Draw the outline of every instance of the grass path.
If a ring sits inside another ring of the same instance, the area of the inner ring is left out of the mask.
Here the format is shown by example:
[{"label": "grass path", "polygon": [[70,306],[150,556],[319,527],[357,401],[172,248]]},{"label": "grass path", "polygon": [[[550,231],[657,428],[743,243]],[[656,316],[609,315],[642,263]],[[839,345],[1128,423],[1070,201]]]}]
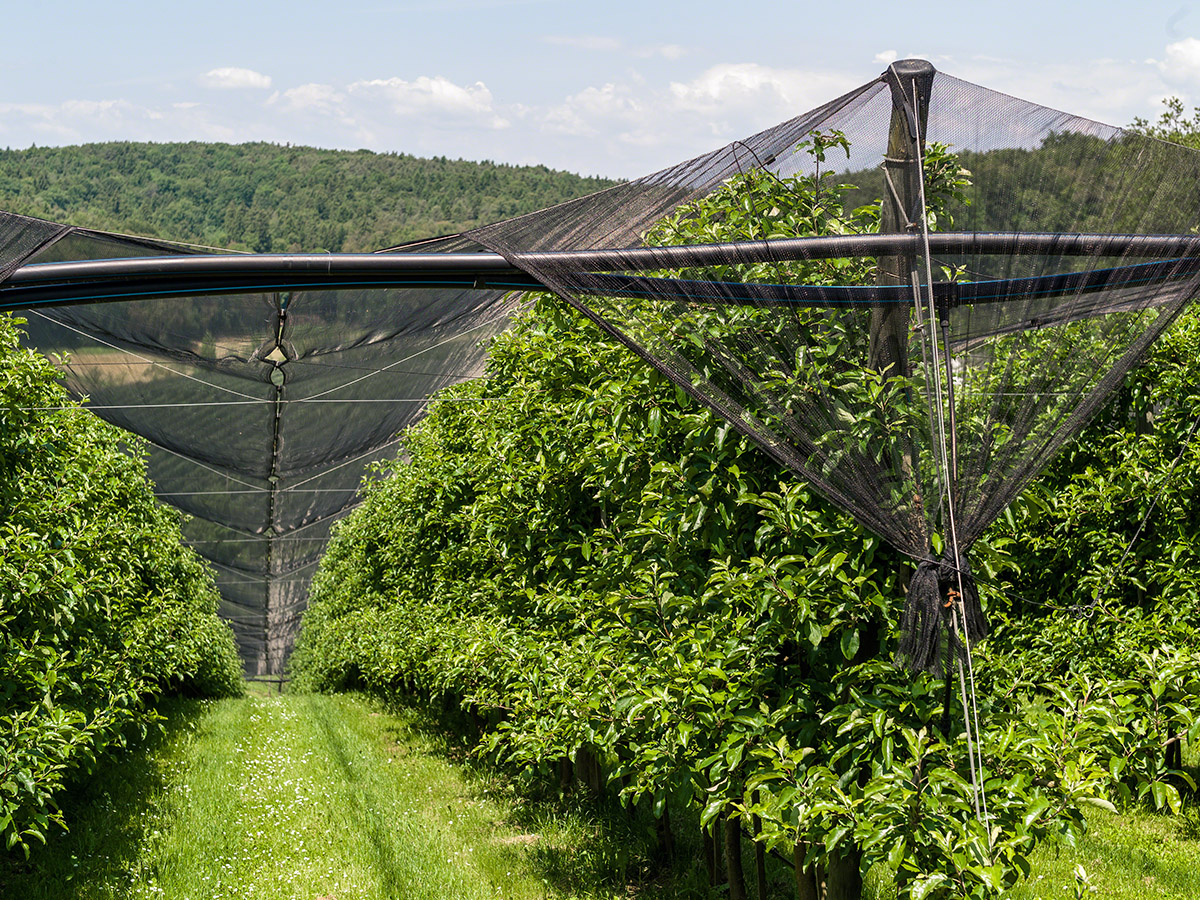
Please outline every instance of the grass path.
[{"label": "grass path", "polygon": [[[169,716],[163,738],[119,760],[111,760],[71,797],[64,811],[73,829],[34,853],[31,864],[0,864],[0,900],[254,900],[437,900],[441,898],[590,898],[637,897],[707,898],[710,894],[693,846],[681,851],[681,865],[667,881],[644,882],[624,866],[625,844],[587,818],[532,806],[522,808],[505,785],[490,785],[449,762],[445,746],[419,727],[413,713],[388,714],[361,697],[261,694],[218,702],[175,701],[163,710]],[[1011,892],[1007,900],[1048,900],[1079,896],[1125,900],[1198,900],[1200,890],[1200,814],[1179,820],[1135,810],[1116,815],[1097,810],[1090,813],[1088,833],[1075,848],[1044,846],[1035,853],[1032,879]],[[775,872],[774,896],[793,897],[786,873]],[[1096,892],[1076,883],[1074,865],[1082,863]]]},{"label": "grass path", "polygon": [[1,877],[0,896],[30,900],[112,900],[116,898],[328,900],[558,896],[531,866],[527,846],[533,838],[503,824],[508,810],[473,787],[403,719],[380,713],[365,700],[349,696],[256,695],[178,710],[162,743],[91,785],[69,813],[73,830],[34,856],[35,872]]}]

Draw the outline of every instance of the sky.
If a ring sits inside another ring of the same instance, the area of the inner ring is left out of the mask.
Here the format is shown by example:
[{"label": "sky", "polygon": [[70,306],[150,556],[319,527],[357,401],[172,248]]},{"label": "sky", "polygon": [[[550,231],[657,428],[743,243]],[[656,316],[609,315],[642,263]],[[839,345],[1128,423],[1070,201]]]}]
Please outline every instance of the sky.
[{"label": "sky", "polygon": [[84,4],[45,0],[6,11],[6,49],[0,61],[0,145],[13,148],[106,141],[261,141],[549,166],[585,174],[625,178],[647,174],[797,115],[877,76],[893,58],[922,57],[948,74],[1055,108],[1118,126],[1159,115],[1163,98],[1177,95],[1190,108],[1200,103],[1200,3],[1091,3],[870,0],[812,3],[619,0],[591,4],[558,0],[374,0],[167,3],[134,1]]}]

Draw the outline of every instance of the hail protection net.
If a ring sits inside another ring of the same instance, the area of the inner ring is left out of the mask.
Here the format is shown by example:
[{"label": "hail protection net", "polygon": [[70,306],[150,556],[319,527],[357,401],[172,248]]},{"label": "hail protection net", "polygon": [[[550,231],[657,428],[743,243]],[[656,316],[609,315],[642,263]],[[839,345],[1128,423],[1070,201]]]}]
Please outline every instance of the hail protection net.
[{"label": "hail protection net", "polygon": [[[60,360],[68,388],[100,416],[147,439],[149,471],[160,498],[188,514],[184,536],[215,568],[223,616],[232,624],[249,673],[281,672],[307,600],[307,587],[335,522],[356,505],[357,490],[370,463],[397,454],[399,432],[417,420],[436,391],[482,373],[486,340],[504,326],[518,298],[497,290],[356,287],[207,296],[198,284],[195,293],[23,311],[30,343]],[[33,257],[36,262],[179,254],[182,248],[74,230]],[[436,244],[443,252],[472,248],[460,239]]]},{"label": "hail protection net", "polygon": [[[1189,235],[1198,225],[1200,153],[1035,105],[933,71],[928,64],[908,60],[826,106],[704,156],[577,202],[474,231],[470,235],[531,273],[872,530],[924,565],[928,609],[912,609],[918,591],[910,590],[906,627],[917,633],[908,661],[920,669],[940,667],[941,652],[930,632],[949,577],[962,568],[973,593],[965,558],[946,558],[952,512],[961,555],[1094,411],[1196,290],[1196,264],[1174,244],[1073,235]],[[742,241],[691,266],[683,255],[637,248],[695,246]],[[841,236],[834,251],[788,246],[787,238]],[[603,247],[629,248],[599,272],[583,252]],[[987,628],[976,605],[965,627],[974,638]],[[880,250],[878,234],[905,236]]]},{"label": "hail protection net", "polygon": [[[27,309],[31,343],[62,358],[68,385],[101,416],[148,438],[151,474],[163,498],[192,516],[185,533],[217,570],[225,608],[251,672],[279,671],[305,606],[307,585],[335,521],[353,507],[367,463],[397,452],[397,437],[439,389],[482,373],[487,338],[503,328],[529,285],[546,285],[840,506],[919,563],[907,601],[904,649],[915,668],[937,668],[943,659],[946,587],[963,574],[966,634],[974,639],[986,629],[970,583],[966,549],[1092,414],[1195,291],[1200,274],[1200,153],[1027,103],[904,60],[870,83],[780,125],[679,165],[595,195],[467,233],[392,251],[467,260],[486,247],[511,263],[470,276],[385,285],[325,276],[297,288],[279,265],[250,292],[213,294],[213,281],[105,294],[112,302]],[[0,219],[0,282],[22,263],[183,255],[187,248],[8,217]]]}]

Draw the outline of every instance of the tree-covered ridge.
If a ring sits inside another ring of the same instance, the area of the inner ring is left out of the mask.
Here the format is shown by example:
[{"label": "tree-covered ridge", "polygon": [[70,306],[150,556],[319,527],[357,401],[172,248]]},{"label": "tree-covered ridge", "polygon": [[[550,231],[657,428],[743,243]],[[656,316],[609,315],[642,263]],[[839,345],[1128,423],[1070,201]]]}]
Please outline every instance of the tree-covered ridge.
[{"label": "tree-covered ridge", "polygon": [[461,231],[480,224],[526,213],[603,189],[614,183],[598,177],[585,177],[546,168],[356,151],[341,151],[261,143],[112,143],[0,151],[0,209],[82,226],[258,252],[369,251],[415,239]]}]

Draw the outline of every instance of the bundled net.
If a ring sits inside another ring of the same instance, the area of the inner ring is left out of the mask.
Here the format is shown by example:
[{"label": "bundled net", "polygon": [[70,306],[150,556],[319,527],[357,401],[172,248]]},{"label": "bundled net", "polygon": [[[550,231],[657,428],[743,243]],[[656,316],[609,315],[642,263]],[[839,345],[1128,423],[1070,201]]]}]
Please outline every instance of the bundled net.
[{"label": "bundled net", "polygon": [[[1099,406],[1198,288],[1200,153],[1031,104],[936,72],[926,63],[905,60],[858,89],[776,127],[644,178],[533,214],[396,251],[397,272],[407,251],[459,255],[485,247],[505,257],[525,280],[552,290],[826,496],[918,563],[907,601],[903,655],[913,668],[937,670],[951,645],[946,598],[961,593],[962,627],[970,641],[987,630],[967,564],[969,547]],[[405,287],[326,280],[292,290],[261,283],[250,293],[213,295],[206,280],[93,305],[28,310],[31,342],[65,356],[68,385],[99,414],[149,439],[151,472],[163,498],[191,515],[186,534],[217,568],[225,606],[251,671],[276,671],[284,660],[331,524],[351,509],[366,463],[396,452],[396,434],[417,419],[437,389],[481,373],[487,342],[521,302],[520,279],[491,279]],[[23,262],[179,255],[185,248],[9,217],[0,221],[0,280]]]}]

